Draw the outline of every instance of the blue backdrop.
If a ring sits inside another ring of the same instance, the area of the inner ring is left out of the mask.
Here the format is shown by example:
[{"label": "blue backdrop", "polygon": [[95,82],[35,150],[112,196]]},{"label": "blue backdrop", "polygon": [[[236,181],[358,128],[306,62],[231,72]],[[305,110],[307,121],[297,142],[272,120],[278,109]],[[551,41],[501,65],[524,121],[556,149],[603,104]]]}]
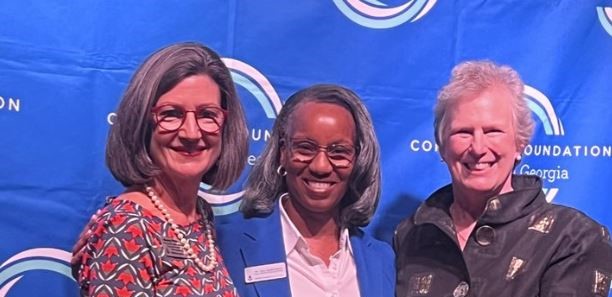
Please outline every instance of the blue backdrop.
[{"label": "blue backdrop", "polygon": [[[612,1],[580,0],[469,0],[439,1],[433,0],[205,1],[197,0],[101,1],[36,0],[32,1],[0,1],[0,296],[77,296],[77,289],[67,263],[73,242],[90,215],[103,204],[105,196],[120,193],[121,189],[106,170],[103,160],[107,130],[114,120],[113,112],[133,70],[154,50],[177,41],[200,41],[222,54],[231,71],[248,114],[251,143],[251,164],[265,144],[272,123],[285,98],[300,88],[319,82],[333,82],[347,86],[360,94],[373,116],[382,149],[383,183],[382,201],[368,231],[383,239],[389,240],[395,225],[433,191],[450,181],[433,142],[432,109],[438,90],[447,82],[452,66],[466,59],[490,59],[516,68],[528,86],[524,92],[538,124],[536,134],[516,172],[543,176],[549,200],[577,208],[611,228],[608,183],[612,182],[612,134],[606,131],[612,123],[612,109],[607,106],[612,98]],[[228,193],[207,194],[203,186],[201,195],[213,203],[220,224],[234,214],[241,195],[241,180]]]}]

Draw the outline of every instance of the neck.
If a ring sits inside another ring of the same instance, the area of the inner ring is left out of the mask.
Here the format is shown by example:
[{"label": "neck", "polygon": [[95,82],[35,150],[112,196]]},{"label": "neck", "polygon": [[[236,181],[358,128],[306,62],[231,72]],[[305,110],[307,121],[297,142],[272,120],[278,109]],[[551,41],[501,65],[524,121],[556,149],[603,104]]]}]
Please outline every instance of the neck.
[{"label": "neck", "polygon": [[328,267],[331,261],[330,257],[340,249],[340,245],[339,241],[340,233],[339,226],[337,222],[338,211],[330,213],[315,213],[304,208],[298,203],[294,202],[290,196],[282,202],[289,218],[299,231],[306,241],[311,254],[320,258]]},{"label": "neck", "polygon": [[483,213],[487,201],[486,197],[471,196],[458,194],[453,191],[454,202],[453,200],[454,209],[461,212],[475,220]]},{"label": "neck", "polygon": [[196,208],[197,210],[197,194],[199,187],[199,181],[179,181],[164,177],[155,179],[150,185],[155,191],[168,210],[170,211],[177,220],[187,223],[194,221],[197,217]]},{"label": "neck", "polygon": [[469,205],[467,206],[459,200],[455,199],[451,205],[449,211],[457,229],[471,224],[476,221],[482,212],[482,208],[481,210],[480,207],[474,207],[473,209],[469,209]]},{"label": "neck", "polygon": [[470,235],[476,224],[478,218],[483,211],[477,206],[471,210],[464,208],[463,203],[459,200],[455,198],[454,202],[451,205],[449,211],[452,219],[460,249],[463,251],[466,245]]},{"label": "neck", "polygon": [[334,242],[337,242],[339,238],[339,226],[336,219],[338,214],[334,213],[315,213],[304,208],[298,203],[292,202],[294,201],[289,197],[282,202],[289,218],[299,231],[305,238],[333,238]]}]

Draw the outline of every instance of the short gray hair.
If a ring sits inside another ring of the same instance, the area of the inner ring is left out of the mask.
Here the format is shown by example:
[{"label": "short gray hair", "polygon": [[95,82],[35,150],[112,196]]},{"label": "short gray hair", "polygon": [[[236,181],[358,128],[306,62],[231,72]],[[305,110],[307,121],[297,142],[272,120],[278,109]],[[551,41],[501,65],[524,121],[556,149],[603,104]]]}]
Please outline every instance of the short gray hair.
[{"label": "short gray hair", "polygon": [[515,137],[520,149],[523,149],[529,142],[533,134],[535,124],[532,118],[531,113],[523,96],[524,84],[519,75],[516,71],[508,66],[502,65],[498,65],[490,61],[467,61],[458,65],[453,68],[451,77],[449,83],[443,87],[438,96],[434,111],[435,115],[434,126],[434,130],[436,142],[441,148],[444,145],[442,135],[447,119],[447,112],[462,96],[472,93],[479,93],[493,86],[501,86],[506,88],[512,96],[513,119],[516,133]]},{"label": "short gray hair", "polygon": [[117,110],[117,117],[109,132],[106,150],[106,163],[114,177],[126,187],[148,183],[160,170],[153,162],[148,151],[154,124],[151,118],[151,109],[162,95],[170,90],[187,77],[195,75],[208,75],[217,83],[221,92],[221,106],[229,112],[222,131],[222,152],[213,166],[203,177],[202,181],[208,183],[215,189],[226,189],[239,177],[245,164],[248,150],[248,137],[245,116],[228,69],[214,51],[198,43],[187,42],[175,44],[161,49],[149,56],[134,74],[125,92]]},{"label": "short gray hair", "polygon": [[274,209],[274,205],[281,194],[287,192],[287,187],[282,177],[276,171],[280,164],[281,141],[285,138],[290,119],[297,108],[305,102],[321,102],[334,104],[344,107],[352,114],[356,128],[356,143],[357,155],[350,178],[348,188],[340,203],[340,224],[345,227],[364,226],[368,224],[377,206],[380,193],[380,178],[379,147],[375,134],[371,118],[368,112],[358,96],[353,91],[340,86],[328,84],[319,84],[301,90],[289,97],[275,121],[272,132],[266,147],[259,160],[253,167],[246,184],[244,197],[240,208],[246,217],[267,215]]}]

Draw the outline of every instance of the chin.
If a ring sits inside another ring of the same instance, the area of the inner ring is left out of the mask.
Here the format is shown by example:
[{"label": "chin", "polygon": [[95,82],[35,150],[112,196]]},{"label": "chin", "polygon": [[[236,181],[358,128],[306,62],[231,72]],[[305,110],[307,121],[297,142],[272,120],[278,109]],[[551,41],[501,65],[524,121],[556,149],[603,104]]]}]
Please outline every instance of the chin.
[{"label": "chin", "polygon": [[308,211],[312,213],[328,213],[333,211],[336,207],[330,200],[326,199],[316,199],[308,198],[308,199],[303,207]]},{"label": "chin", "polygon": [[335,212],[333,207],[323,207],[311,206],[307,208],[308,212],[312,214],[326,214]]},{"label": "chin", "polygon": [[189,170],[184,170],[187,168],[180,168],[180,170],[172,170],[168,175],[174,176],[181,179],[196,179],[201,180],[206,171],[199,170],[197,169]]},{"label": "chin", "polygon": [[465,180],[460,180],[456,182],[453,182],[453,186],[463,190],[467,192],[480,192],[484,193],[492,191],[495,187],[490,181],[489,179],[485,179],[479,178],[478,180],[472,179]]}]

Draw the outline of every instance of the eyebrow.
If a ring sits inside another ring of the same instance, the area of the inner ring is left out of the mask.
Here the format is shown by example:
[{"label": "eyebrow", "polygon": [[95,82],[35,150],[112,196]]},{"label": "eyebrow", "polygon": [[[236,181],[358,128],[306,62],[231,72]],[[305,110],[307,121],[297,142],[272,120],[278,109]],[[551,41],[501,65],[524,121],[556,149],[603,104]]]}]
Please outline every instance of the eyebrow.
[{"label": "eyebrow", "polygon": [[[164,103],[157,106],[156,107],[166,106],[170,106],[177,107],[184,109],[188,109],[185,106],[179,103],[174,103],[168,102],[170,103]],[[213,107],[221,109],[223,109],[220,105],[212,104],[202,104],[196,106],[195,109],[199,109],[204,108]]]}]

